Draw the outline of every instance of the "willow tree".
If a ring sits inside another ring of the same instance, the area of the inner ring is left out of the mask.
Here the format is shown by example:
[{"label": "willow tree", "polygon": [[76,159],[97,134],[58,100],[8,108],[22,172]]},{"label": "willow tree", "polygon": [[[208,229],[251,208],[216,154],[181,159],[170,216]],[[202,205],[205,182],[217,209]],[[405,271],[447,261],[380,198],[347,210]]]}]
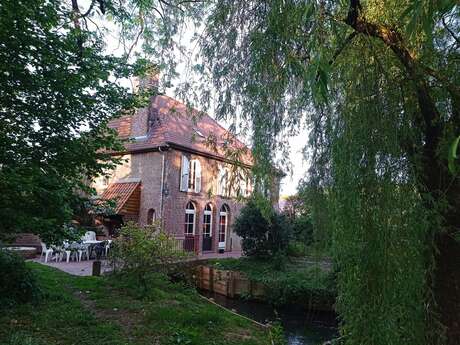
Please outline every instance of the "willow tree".
[{"label": "willow tree", "polygon": [[313,166],[309,174],[312,184],[331,192],[335,255],[339,268],[339,312],[343,322],[341,328],[346,344],[416,344],[431,343],[456,344],[460,338],[460,245],[455,239],[460,223],[460,179],[447,169],[448,146],[460,132],[459,44],[459,10],[454,1],[275,1],[217,1],[209,5],[201,43],[205,69],[218,93],[217,114],[228,117],[238,110],[252,125],[255,152],[263,163],[273,154],[285,132],[306,122],[311,128],[310,144],[313,151]]},{"label": "willow tree", "polygon": [[252,123],[255,152],[263,162],[270,156],[285,131],[306,122],[312,128],[310,141],[314,163],[309,175],[311,183],[331,193],[335,252],[339,270],[339,311],[342,321],[341,328],[346,344],[414,344],[433,343],[456,344],[460,338],[460,244],[456,239],[460,222],[460,179],[447,169],[448,146],[460,132],[459,45],[459,10],[454,1],[275,1],[218,1],[210,5],[201,42],[205,65],[218,92],[218,115],[227,116],[238,110]]},{"label": "willow tree", "polygon": [[273,164],[274,152],[283,145],[285,134],[305,124],[311,128],[311,137],[304,142],[311,147],[313,165],[309,173],[311,185],[329,194],[336,261],[339,267],[339,292],[338,307],[342,323],[341,329],[346,344],[417,344],[432,343],[457,344],[460,336],[460,244],[455,240],[460,222],[460,179],[447,169],[448,146],[460,132],[459,47],[459,8],[454,0],[366,0],[317,0],[305,1],[291,0],[247,1],[225,0],[203,1],[160,0],[154,1],[128,0],[124,2],[106,1],[113,10],[113,18],[122,28],[123,41],[137,42],[141,39],[144,53],[155,55],[163,68],[176,66],[162,63],[177,56],[171,54],[175,36],[189,17],[198,29],[201,63],[192,67],[203,77],[198,84],[204,105],[209,105],[209,95],[215,95],[215,113],[222,118],[237,118],[252,132],[254,152],[262,171]]}]

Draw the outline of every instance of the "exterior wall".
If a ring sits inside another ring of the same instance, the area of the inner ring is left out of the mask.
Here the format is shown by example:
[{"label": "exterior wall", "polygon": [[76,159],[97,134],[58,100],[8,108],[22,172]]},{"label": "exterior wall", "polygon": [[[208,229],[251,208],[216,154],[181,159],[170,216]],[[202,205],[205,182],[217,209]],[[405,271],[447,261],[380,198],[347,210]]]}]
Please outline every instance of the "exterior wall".
[{"label": "exterior wall", "polygon": [[[111,183],[128,178],[137,177],[139,176],[133,176],[132,171],[132,162],[131,155],[129,154],[121,157],[123,161],[122,164],[118,165],[111,173],[111,176],[108,183]],[[104,177],[100,176],[101,177],[96,178],[92,186],[96,189],[97,194],[100,195],[106,189],[108,185],[104,184]]]},{"label": "exterior wall", "polygon": [[200,161],[202,173],[202,184],[200,193],[180,191],[181,158],[183,153],[176,150],[170,150],[167,154],[167,161],[165,175],[168,194],[164,199],[164,226],[167,231],[174,234],[180,238],[184,238],[184,230],[185,210],[186,204],[190,201],[194,202],[196,209],[196,216],[195,235],[199,235],[200,242],[199,246],[201,252],[203,221],[203,212],[206,204],[211,203],[213,208],[212,221],[213,252],[217,250],[218,243],[218,230],[219,212],[223,204],[227,204],[230,210],[226,240],[226,250],[241,251],[240,239],[232,230],[232,225],[236,215],[238,215],[243,205],[230,198],[221,197],[216,195],[218,170],[218,161],[201,156],[192,154],[188,155],[190,159],[197,159]]},{"label": "exterior wall", "polygon": [[[147,225],[147,216],[149,209],[154,209],[158,218],[160,216],[161,192],[161,179],[163,156],[164,152],[147,152],[145,153],[140,153],[125,155],[121,158],[126,162],[117,166],[112,173],[109,183],[117,182],[121,180],[136,179],[141,179],[141,196],[138,222],[142,225]],[[99,195],[108,187],[103,184],[103,178],[97,178],[94,184],[94,187]]]},{"label": "exterior wall", "polygon": [[[193,201],[196,208],[196,214],[195,235],[199,235],[199,247],[201,252],[202,241],[203,213],[206,204],[211,203],[213,211],[212,216],[212,222],[213,252],[218,249],[218,231],[219,213],[222,205],[227,204],[230,210],[228,217],[228,224],[226,238],[226,251],[241,251],[240,239],[232,230],[232,225],[235,218],[239,213],[243,205],[231,198],[216,196],[219,161],[198,155],[187,154],[190,159],[198,159],[201,165],[202,173],[201,193],[180,191],[181,160],[183,152],[171,149],[167,151],[129,154],[122,157],[125,162],[117,167],[112,173],[109,183],[130,179],[141,179],[141,197],[138,223],[145,226],[148,221],[148,211],[154,208],[157,219],[161,218],[166,231],[180,238],[184,238],[185,207],[189,201]],[[98,178],[93,185],[100,195],[107,186],[103,184],[103,178]],[[161,194],[163,158],[164,156],[164,178],[165,192],[163,198],[163,208]]]}]

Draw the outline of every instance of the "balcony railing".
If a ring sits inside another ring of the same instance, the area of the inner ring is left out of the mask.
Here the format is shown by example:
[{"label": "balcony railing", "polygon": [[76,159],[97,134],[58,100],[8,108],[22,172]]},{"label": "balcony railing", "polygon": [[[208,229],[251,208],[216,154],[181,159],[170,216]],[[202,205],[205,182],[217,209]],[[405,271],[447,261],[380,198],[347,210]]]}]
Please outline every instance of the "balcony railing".
[{"label": "balcony railing", "polygon": [[185,238],[177,238],[176,240],[175,249],[179,251],[193,252],[197,254],[198,254],[199,250],[199,235],[186,235]]}]

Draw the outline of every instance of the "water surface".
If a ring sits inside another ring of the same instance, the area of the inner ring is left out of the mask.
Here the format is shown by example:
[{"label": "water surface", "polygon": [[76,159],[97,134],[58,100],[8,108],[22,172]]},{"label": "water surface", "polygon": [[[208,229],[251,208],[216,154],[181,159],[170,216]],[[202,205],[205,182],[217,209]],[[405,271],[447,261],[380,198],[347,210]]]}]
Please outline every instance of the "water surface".
[{"label": "water surface", "polygon": [[319,345],[327,341],[337,337],[337,324],[335,314],[331,312],[313,311],[307,311],[303,308],[295,306],[286,307],[276,310],[269,304],[255,301],[251,301],[239,299],[232,299],[225,296],[207,291],[200,291],[200,294],[208,298],[212,298],[217,303],[242,315],[264,324],[278,319],[281,321],[289,345]]}]

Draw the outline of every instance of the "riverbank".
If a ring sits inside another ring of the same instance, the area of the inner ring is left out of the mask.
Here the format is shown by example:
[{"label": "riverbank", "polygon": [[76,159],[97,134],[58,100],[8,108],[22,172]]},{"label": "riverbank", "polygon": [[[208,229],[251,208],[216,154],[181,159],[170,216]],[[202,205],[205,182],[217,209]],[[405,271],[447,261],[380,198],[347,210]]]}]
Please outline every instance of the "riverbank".
[{"label": "riverbank", "polygon": [[220,294],[212,293],[208,291],[200,291],[202,295],[216,303],[239,314],[247,317],[263,324],[275,322],[279,322],[282,327],[287,345],[318,345],[325,344],[329,341],[338,337],[338,323],[334,312],[307,310],[298,306],[281,307],[275,308],[267,303],[253,300],[229,298]]},{"label": "riverbank", "polygon": [[[334,275],[329,262],[321,261],[308,261],[295,259],[286,261],[281,263],[273,260],[259,260],[251,258],[241,258],[239,259],[231,259],[209,260],[207,266],[215,270],[226,272],[238,272],[238,276],[242,276],[250,282],[251,287],[247,290],[248,294],[243,293],[240,297],[247,298],[256,298],[278,306],[291,304],[300,305],[307,309],[322,310],[332,311],[336,296],[337,295]],[[225,277],[233,277],[232,273],[219,274]]]},{"label": "riverbank", "polygon": [[38,305],[26,304],[2,311],[0,315],[0,343],[7,345],[68,345],[72,344],[87,345],[93,344],[110,345],[172,344],[221,345],[264,345],[269,343],[268,331],[245,319],[224,310],[202,299],[194,289],[170,282],[162,278],[153,277],[148,291],[141,294],[130,282],[120,278],[106,277],[78,277],[32,262],[26,263],[37,276],[44,296]]}]

